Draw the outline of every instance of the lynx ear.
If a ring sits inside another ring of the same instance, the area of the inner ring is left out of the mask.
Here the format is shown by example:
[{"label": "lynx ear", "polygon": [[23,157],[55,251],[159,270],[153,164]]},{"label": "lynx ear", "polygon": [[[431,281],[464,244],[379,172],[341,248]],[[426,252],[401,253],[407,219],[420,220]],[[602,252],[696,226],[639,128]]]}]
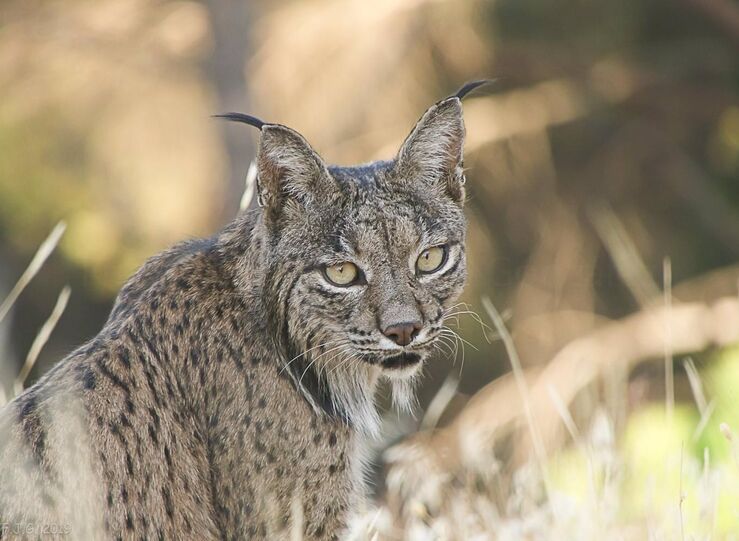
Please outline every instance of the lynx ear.
[{"label": "lynx ear", "polygon": [[261,139],[257,156],[258,186],[260,199],[269,216],[278,216],[290,202],[305,205],[313,201],[333,197],[336,193],[336,186],[324,162],[299,133],[282,125],[266,124],[261,129]]},{"label": "lynx ear", "polygon": [[419,179],[447,194],[456,202],[461,203],[464,199],[463,149],[465,134],[460,97],[455,95],[439,102],[425,112],[403,144],[397,158],[399,172],[403,177]]}]

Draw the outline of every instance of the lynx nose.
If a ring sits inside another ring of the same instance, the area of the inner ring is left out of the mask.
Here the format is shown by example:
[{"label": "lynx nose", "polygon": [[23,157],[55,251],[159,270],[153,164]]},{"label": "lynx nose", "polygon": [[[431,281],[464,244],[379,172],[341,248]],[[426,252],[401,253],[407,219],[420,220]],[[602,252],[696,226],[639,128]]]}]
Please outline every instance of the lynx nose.
[{"label": "lynx nose", "polygon": [[413,321],[396,324],[389,326],[382,331],[384,335],[394,341],[397,345],[406,346],[410,344],[420,331],[422,326],[420,321]]}]

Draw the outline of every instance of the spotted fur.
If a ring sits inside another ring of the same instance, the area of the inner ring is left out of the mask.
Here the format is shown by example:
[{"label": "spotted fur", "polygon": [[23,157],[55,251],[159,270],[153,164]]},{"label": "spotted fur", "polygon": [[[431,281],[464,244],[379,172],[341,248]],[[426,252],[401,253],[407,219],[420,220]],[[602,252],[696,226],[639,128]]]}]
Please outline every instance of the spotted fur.
[{"label": "spotted fur", "polygon": [[[55,366],[47,375],[0,411],[0,538],[42,538],[42,528],[64,528],[73,539],[272,539],[286,536],[291,527],[300,527],[306,539],[336,539],[345,528],[350,511],[363,503],[362,440],[378,431],[374,393],[379,380],[389,380],[397,405],[408,407],[413,401],[413,382],[441,331],[443,315],[461,291],[465,278],[464,178],[462,172],[463,125],[460,98],[455,95],[428,109],[393,160],[354,167],[329,167],[298,133],[281,125],[263,124],[258,160],[259,190],[265,207],[243,214],[213,238],[183,243],[149,260],[124,286],[101,333]],[[324,265],[352,261],[363,272],[364,281],[348,288],[332,285],[322,272]],[[448,258],[436,275],[418,275],[414,262],[425,248],[446,245]],[[400,347],[381,332],[389,325],[417,318],[423,327],[410,345]],[[294,525],[296,504],[302,518]]]}]

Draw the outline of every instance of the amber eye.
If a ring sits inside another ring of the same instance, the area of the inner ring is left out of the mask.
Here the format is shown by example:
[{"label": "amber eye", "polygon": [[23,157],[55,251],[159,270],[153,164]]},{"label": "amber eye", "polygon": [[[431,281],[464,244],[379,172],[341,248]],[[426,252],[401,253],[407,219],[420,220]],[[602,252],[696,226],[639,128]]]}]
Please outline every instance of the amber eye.
[{"label": "amber eye", "polygon": [[360,275],[358,267],[350,262],[343,262],[341,263],[325,267],[324,272],[325,277],[334,285],[341,286],[348,286],[353,284],[358,281]]},{"label": "amber eye", "polygon": [[447,256],[447,250],[446,246],[436,246],[423,251],[417,260],[416,264],[417,270],[420,274],[428,274],[437,271],[446,262]]}]

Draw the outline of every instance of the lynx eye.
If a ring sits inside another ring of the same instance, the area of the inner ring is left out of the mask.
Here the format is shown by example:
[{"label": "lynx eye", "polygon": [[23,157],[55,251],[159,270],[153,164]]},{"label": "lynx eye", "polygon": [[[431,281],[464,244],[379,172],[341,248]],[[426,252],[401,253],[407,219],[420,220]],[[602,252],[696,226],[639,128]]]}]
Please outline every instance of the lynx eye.
[{"label": "lynx eye", "polygon": [[344,262],[325,267],[324,274],[328,281],[334,285],[339,286],[349,286],[354,284],[360,279],[360,272],[356,265],[350,262]]},{"label": "lynx eye", "polygon": [[446,261],[447,257],[447,246],[436,246],[424,250],[418,258],[416,264],[417,271],[421,274],[429,274],[438,271]]}]

